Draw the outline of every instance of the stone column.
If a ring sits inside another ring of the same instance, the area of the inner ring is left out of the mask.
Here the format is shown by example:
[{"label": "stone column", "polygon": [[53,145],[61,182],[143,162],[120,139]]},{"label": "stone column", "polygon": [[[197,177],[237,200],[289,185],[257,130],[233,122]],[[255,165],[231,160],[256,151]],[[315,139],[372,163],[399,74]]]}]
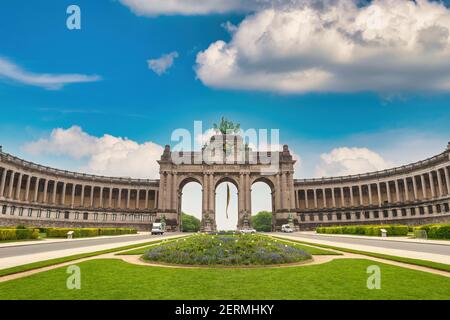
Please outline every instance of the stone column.
[{"label": "stone column", "polygon": [[9,183],[8,198],[11,199],[12,199],[13,195],[13,190],[14,180],[16,172],[12,171],[11,174]]},{"label": "stone column", "polygon": [[82,207],[84,206],[85,190],[85,185],[81,185],[81,191],[80,206]]},{"label": "stone column", "polygon": [[276,202],[276,209],[278,210],[282,208],[282,201],[281,199],[282,197],[281,192],[282,194],[281,188],[280,175],[279,171],[276,175],[276,186],[275,190]]},{"label": "stone column", "polygon": [[[209,209],[211,212],[215,212],[215,188],[213,178],[214,180],[213,174],[211,171],[209,174]],[[214,218],[214,223],[215,221],[215,216]]]},{"label": "stone column", "polygon": [[314,208],[317,209],[318,207],[317,190],[315,189],[313,189],[314,204]]},{"label": "stone column", "polygon": [[395,183],[396,197],[397,203],[401,202],[399,188],[398,181],[397,179],[394,181]]},{"label": "stone column", "polygon": [[[207,173],[205,173],[203,174],[202,193],[202,214],[208,211],[208,177]],[[242,191],[240,190],[240,196],[239,194],[240,200],[241,201],[242,201],[243,193],[241,193]]]},{"label": "stone column", "polygon": [[417,182],[416,181],[415,176],[412,176],[413,186],[414,200],[418,200]]},{"label": "stone column", "polygon": [[382,204],[381,191],[380,184],[379,182],[375,185],[377,185],[377,189],[378,203],[380,207]]},{"label": "stone column", "polygon": [[305,208],[308,209],[309,209],[308,198],[308,189],[306,189],[305,192]]},{"label": "stone column", "polygon": [[172,209],[172,196],[175,196],[173,195],[172,194],[172,173],[168,172],[167,175],[166,193],[166,209]]},{"label": "stone column", "polygon": [[[118,191],[117,207],[119,209],[121,209],[121,204],[122,192],[122,188],[119,188]],[[161,201],[160,203],[162,203]]]},{"label": "stone column", "polygon": [[175,171],[173,175],[172,186],[172,208],[177,211],[178,205],[178,194],[177,181],[178,179],[177,174]]},{"label": "stone column", "polygon": [[[243,209],[243,204],[245,196],[244,195],[245,191],[244,190],[244,179],[243,172],[240,172],[239,177],[239,181],[238,200],[238,216],[239,218],[242,213]],[[275,204],[275,207],[278,207],[278,204]]]},{"label": "stone column", "polygon": [[149,205],[149,190],[146,189],[145,192],[145,209],[148,209]]},{"label": "stone column", "polygon": [[5,167],[4,171],[0,184],[0,198],[3,198],[4,190],[5,188],[6,178],[8,171]]},{"label": "stone column", "polygon": [[356,206],[354,204],[354,202],[353,187],[351,186],[349,187],[350,197],[351,207],[352,207]]},{"label": "stone column", "polygon": [[47,202],[48,192],[48,186],[49,180],[47,179],[45,179],[44,186],[43,197],[43,201],[41,202],[45,203]]},{"label": "stone column", "polygon": [[63,205],[65,204],[65,200],[66,186],[67,185],[64,181],[63,183],[62,193],[61,195],[60,204]]},{"label": "stone column", "polygon": [[160,172],[160,178],[159,189],[158,206],[161,210],[165,209],[164,197],[165,181],[165,174],[162,172]]},{"label": "stone column", "polygon": [[136,192],[136,203],[135,208],[138,209],[139,209],[140,195],[140,189],[137,189]]},{"label": "stone column", "polygon": [[372,196],[371,184],[366,185],[368,186],[369,201],[369,205],[373,205]]},{"label": "stone column", "polygon": [[385,183],[386,185],[387,199],[389,204],[392,203],[391,194],[390,190],[389,181],[388,181]]},{"label": "stone column", "polygon": [[408,187],[407,178],[403,178],[404,187],[405,191],[405,201],[409,201],[409,192]]},{"label": "stone column", "polygon": [[34,202],[36,203],[38,199],[39,184],[41,179],[38,177],[36,177],[35,187],[33,201]]},{"label": "stone column", "polygon": [[445,177],[446,181],[447,193],[448,196],[450,193],[450,180],[449,173],[446,166],[445,168],[444,166]]},{"label": "stone column", "polygon": [[21,172],[19,175],[17,184],[15,192],[15,198],[16,200],[20,200],[20,196],[22,181],[23,175]]},{"label": "stone column", "polygon": [[421,174],[420,177],[421,177],[421,181],[422,191],[423,199],[426,199],[427,198],[426,185],[425,181],[424,174]]},{"label": "stone column", "polygon": [[54,181],[54,185],[52,199],[52,204],[56,204],[56,200],[57,190],[58,181]]},{"label": "stone column", "polygon": [[286,209],[287,207],[286,187],[286,176],[284,172],[282,172],[281,175],[281,205],[282,209]]},{"label": "stone column", "polygon": [[[127,191],[126,208],[127,209],[131,208],[130,207],[131,191],[132,190],[128,188],[126,189]],[[167,208],[168,208],[167,204],[166,207]]]},{"label": "stone column", "polygon": [[362,207],[363,205],[363,198],[362,185],[360,185],[358,186],[359,196],[359,203]]},{"label": "stone column", "polygon": [[25,200],[26,201],[28,202],[30,187],[31,180],[31,176],[29,174],[27,177],[26,185]]},{"label": "stone column", "polygon": [[336,208],[336,204],[335,191],[334,187],[331,188],[332,196],[332,202],[333,208]]},{"label": "stone column", "polygon": [[90,193],[90,207],[93,208],[94,206],[94,191],[95,187],[93,186],[91,186]]},{"label": "stone column", "polygon": [[248,216],[251,217],[251,209],[252,211],[251,204],[251,188],[250,173],[247,173],[247,191],[246,189],[247,195],[247,208]]},{"label": "stone column", "polygon": [[112,201],[113,189],[111,186],[109,189],[109,197],[108,204],[108,208],[112,208]]},{"label": "stone column", "polygon": [[445,194],[443,194],[442,177],[440,170],[439,169],[435,172],[437,172],[437,176],[438,186],[439,196],[441,197]]},{"label": "stone column", "polygon": [[[294,186],[293,175],[290,171],[288,174],[288,186],[290,198],[290,208],[288,209],[293,209],[296,207],[295,202],[296,197],[295,196]],[[251,189],[251,186],[250,187]]]},{"label": "stone column", "polygon": [[430,186],[431,188],[432,198],[435,198],[436,196],[435,188],[434,184],[434,180],[433,177],[432,172],[429,172]]},{"label": "stone column", "polygon": [[341,203],[342,207],[345,207],[345,200],[344,189],[342,186],[340,189],[341,199]]},{"label": "stone column", "polygon": [[104,188],[102,185],[100,188],[100,199],[99,204],[100,208],[103,208],[103,196]]},{"label": "stone column", "polygon": [[327,208],[326,193],[326,189],[322,189],[323,199],[323,208]]},{"label": "stone column", "polygon": [[71,208],[74,208],[75,197],[76,185],[74,182],[72,185],[71,201]]}]

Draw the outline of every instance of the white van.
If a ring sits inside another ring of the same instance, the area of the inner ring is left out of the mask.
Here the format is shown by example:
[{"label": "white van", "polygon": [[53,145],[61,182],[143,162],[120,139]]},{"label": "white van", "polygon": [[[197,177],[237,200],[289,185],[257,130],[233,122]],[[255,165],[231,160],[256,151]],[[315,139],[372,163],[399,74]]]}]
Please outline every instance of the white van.
[{"label": "white van", "polygon": [[281,230],[282,232],[291,233],[293,232],[293,230],[289,224],[284,224],[283,226],[282,224]]},{"label": "white van", "polygon": [[164,231],[164,227],[162,223],[153,223],[152,225],[151,234],[153,235],[160,234],[158,235],[163,235],[165,230]]}]

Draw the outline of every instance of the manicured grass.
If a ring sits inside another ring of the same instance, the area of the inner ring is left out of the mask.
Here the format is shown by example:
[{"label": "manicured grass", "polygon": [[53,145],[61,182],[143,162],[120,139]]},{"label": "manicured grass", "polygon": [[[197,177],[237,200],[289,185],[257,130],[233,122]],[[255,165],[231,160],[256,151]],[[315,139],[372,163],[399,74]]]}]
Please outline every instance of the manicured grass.
[{"label": "manicured grass", "polygon": [[65,257],[58,258],[42,261],[32,263],[18,266],[4,269],[0,269],[0,277],[8,275],[22,272],[41,268],[58,264],[72,261],[76,260],[114,252],[146,246],[160,242],[162,240],[156,240],[139,244],[124,246],[116,248],[98,251],[87,253],[73,255]]},{"label": "manicured grass", "polygon": [[[351,253],[364,255],[372,257],[380,258],[393,261],[406,263],[409,264],[426,267],[438,270],[450,272],[450,265],[446,264],[440,263],[424,260],[408,258],[389,255],[357,250],[351,249],[315,243],[306,241],[294,240],[288,239],[291,241],[297,242],[299,243],[313,245],[319,247]],[[285,239],[280,237],[275,237],[273,238]]]},{"label": "manicured grass", "polygon": [[303,245],[298,243],[294,241],[290,241],[286,239],[281,240],[281,238],[276,237],[272,237],[275,239],[279,242],[281,243],[285,243],[305,251],[311,254],[312,255],[342,255],[341,253],[317,248],[307,245]]},{"label": "manicured grass", "polygon": [[[198,268],[169,268],[134,265],[119,260],[107,259],[96,259],[77,264],[81,270],[81,290],[68,290],[66,286],[68,275],[65,267],[55,269],[0,284],[0,300],[5,299],[212,299],[216,300],[235,299],[412,299],[450,299],[450,279],[437,275],[379,263],[364,259],[338,259],[324,264],[299,267],[236,269]],[[372,265],[378,265],[381,270],[381,290],[369,290],[366,285],[368,275],[367,268]]]}]

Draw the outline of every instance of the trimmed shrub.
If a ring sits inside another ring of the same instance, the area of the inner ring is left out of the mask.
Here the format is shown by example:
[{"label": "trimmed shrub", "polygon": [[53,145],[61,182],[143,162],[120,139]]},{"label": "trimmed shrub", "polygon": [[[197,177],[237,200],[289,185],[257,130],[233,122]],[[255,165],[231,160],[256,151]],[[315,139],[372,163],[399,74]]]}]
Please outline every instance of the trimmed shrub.
[{"label": "trimmed shrub", "polygon": [[416,227],[416,230],[425,230],[427,233],[427,237],[430,239],[450,239],[450,226],[449,222],[444,224],[431,224],[425,225],[418,227]]},{"label": "trimmed shrub", "polygon": [[94,237],[104,235],[113,235],[134,234],[138,233],[136,229],[128,228],[41,228],[47,235],[47,237],[56,238],[66,238],[69,231],[73,231],[73,238]]},{"label": "trimmed shrub", "polygon": [[39,238],[39,229],[25,229],[5,228],[1,228],[0,231],[0,241],[5,240],[18,240],[35,239]]},{"label": "trimmed shrub", "polygon": [[381,229],[386,229],[388,236],[403,236],[407,235],[409,230],[408,226],[400,225],[358,225],[356,226],[342,226],[324,227],[320,227],[316,229],[316,233],[331,234],[347,234],[356,235],[377,236],[381,236]]}]

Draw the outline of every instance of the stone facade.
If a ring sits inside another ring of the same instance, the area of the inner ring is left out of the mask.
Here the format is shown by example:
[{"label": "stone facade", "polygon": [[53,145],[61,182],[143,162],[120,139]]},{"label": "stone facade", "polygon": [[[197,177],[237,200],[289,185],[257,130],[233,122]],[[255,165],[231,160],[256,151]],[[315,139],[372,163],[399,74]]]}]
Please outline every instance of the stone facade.
[{"label": "stone facade", "polygon": [[283,223],[291,223],[298,229],[308,230],[318,226],[345,224],[389,223],[417,224],[450,220],[450,145],[441,154],[419,162],[387,170],[351,176],[313,179],[294,179],[294,163],[288,147],[284,146],[282,151],[270,152],[254,152],[240,141],[238,136],[231,136],[231,140],[214,145],[214,139],[219,140],[220,136],[214,136],[201,152],[173,152],[167,145],[158,163],[160,167],[160,180],[104,177],[54,169],[29,162],[0,151],[0,225],[24,224],[38,226],[122,226],[148,230],[152,223],[165,218],[168,230],[180,230],[181,201],[182,189],[188,182],[197,181],[202,187],[202,231],[216,230],[215,203],[215,189],[221,182],[229,182],[235,185],[238,191],[238,229],[250,227],[251,205],[251,187],[256,182],[263,181],[270,187],[272,197],[273,229],[278,231]]}]

